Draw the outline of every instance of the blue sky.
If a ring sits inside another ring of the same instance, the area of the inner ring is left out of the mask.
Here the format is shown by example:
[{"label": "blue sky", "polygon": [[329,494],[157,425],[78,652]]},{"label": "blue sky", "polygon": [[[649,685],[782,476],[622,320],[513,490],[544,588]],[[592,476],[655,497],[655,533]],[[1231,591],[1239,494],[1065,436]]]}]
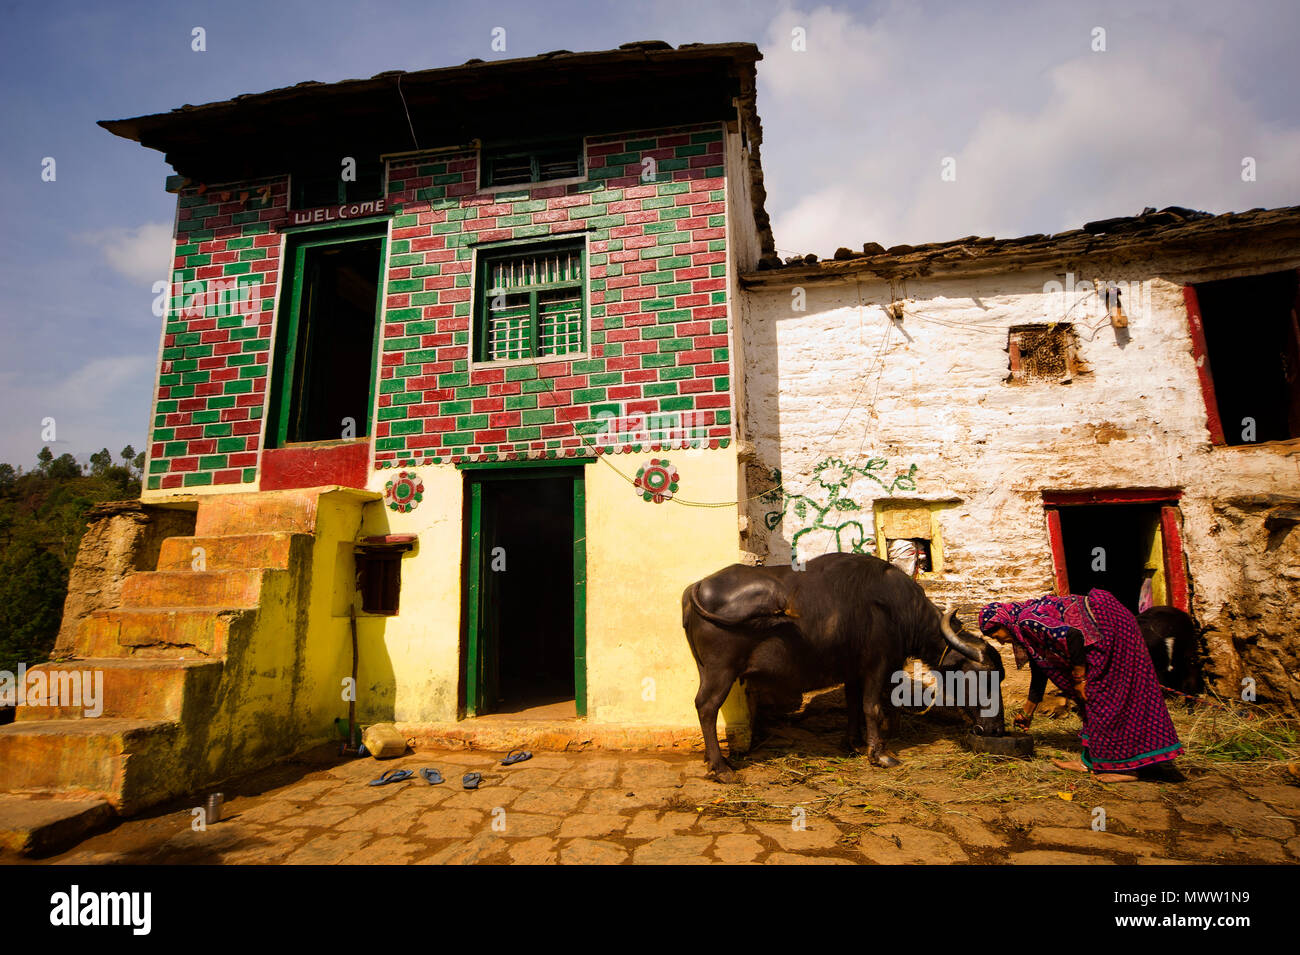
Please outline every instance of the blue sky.
[{"label": "blue sky", "polygon": [[[94,123],[313,80],[325,81],[567,49],[607,49],[632,40],[757,42],[767,58],[759,64],[759,108],[764,124],[763,159],[777,246],[789,253],[982,235],[1061,231],[1100,218],[1174,204],[1216,211],[1300,204],[1299,4],[1264,2],[999,3],[583,2],[373,3],[325,0],[309,3],[6,3],[0,62],[0,460],[30,468],[41,445],[42,419],[55,418],[57,454],[144,446],[161,321],[151,311],[153,281],[164,278],[174,198],[162,190],[168,169],[161,155],[110,135]],[[191,50],[191,30],[205,28],[207,52]],[[939,177],[943,158],[956,158],[956,182]],[[491,51],[491,33],[506,27],[507,51]],[[41,181],[42,158],[55,158],[57,180]],[[1241,181],[1242,158],[1256,159],[1256,181]],[[807,34],[807,51],[791,49],[796,28]],[[1097,27],[1105,31],[1105,51],[1093,50]]]}]

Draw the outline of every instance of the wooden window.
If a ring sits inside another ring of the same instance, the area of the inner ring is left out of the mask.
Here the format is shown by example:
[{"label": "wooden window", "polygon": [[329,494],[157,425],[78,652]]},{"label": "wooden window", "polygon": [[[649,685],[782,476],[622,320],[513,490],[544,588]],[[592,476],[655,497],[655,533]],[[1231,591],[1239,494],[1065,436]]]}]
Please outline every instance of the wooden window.
[{"label": "wooden window", "polygon": [[401,562],[403,554],[414,546],[412,537],[404,535],[389,535],[384,537],[366,538],[356,550],[356,586],[362,597],[362,611],[369,614],[394,615],[398,614],[401,583]]},{"label": "wooden window", "polygon": [[1207,428],[1213,444],[1235,446],[1300,438],[1300,272],[1288,271],[1214,281],[1184,288],[1192,348],[1206,409]]},{"label": "wooden window", "polygon": [[484,256],[479,259],[479,300],[475,360],[480,362],[531,359],[583,353],[586,337],[583,249],[581,242],[558,245],[532,246]]},{"label": "wooden window", "polygon": [[1076,347],[1073,327],[1067,324],[1019,326],[1009,331],[1008,348],[1010,363],[1009,381],[1021,382],[1035,380],[1057,381],[1063,383],[1072,380],[1076,371]]},{"label": "wooden window", "polygon": [[273,448],[295,443],[344,440],[347,434],[360,439],[369,436],[377,375],[384,263],[387,257],[387,234],[371,226],[306,232],[294,238],[289,247],[273,374],[274,383],[268,439]]},{"label": "wooden window", "polygon": [[567,140],[563,142],[521,147],[517,145],[501,148],[484,148],[481,155],[482,186],[486,187],[540,182],[581,177],[584,171],[582,140]]}]

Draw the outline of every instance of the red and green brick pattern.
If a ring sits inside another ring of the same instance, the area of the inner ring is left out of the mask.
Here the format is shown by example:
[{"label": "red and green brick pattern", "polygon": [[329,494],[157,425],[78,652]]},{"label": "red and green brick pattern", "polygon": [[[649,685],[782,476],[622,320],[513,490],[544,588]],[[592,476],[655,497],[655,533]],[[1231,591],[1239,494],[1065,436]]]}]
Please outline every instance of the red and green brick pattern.
[{"label": "red and green brick pattern", "polygon": [[[588,138],[584,181],[479,192],[477,152],[441,153],[389,162],[387,199],[394,218],[386,280],[378,415],[372,430],[377,468],[447,461],[583,456],[602,451],[595,433],[600,416],[656,415],[661,425],[689,417],[690,434],[677,431],[662,446],[725,447],[732,435],[730,328],[728,320],[723,134],[720,124]],[[182,190],[147,476],[149,490],[247,484],[256,480],[268,385],[283,230],[288,220],[288,177],[252,183]],[[584,357],[498,365],[470,362],[474,246],[551,236],[584,238],[587,249],[587,341]],[[655,160],[654,178],[642,180],[647,157]]]},{"label": "red and green brick pattern", "polygon": [[200,191],[195,186],[182,191],[178,201],[177,243],[168,297],[147,479],[150,490],[247,483],[256,479],[261,424],[265,403],[281,240],[279,230],[287,216],[287,178]]},{"label": "red and green brick pattern", "polygon": [[[599,414],[689,416],[698,430],[675,446],[726,446],[732,433],[722,127],[699,127],[588,138],[586,181],[487,193],[478,191],[477,155],[471,151],[392,161],[388,173],[390,207],[395,209],[389,265],[378,416],[374,430],[377,468],[469,459],[495,460],[586,455],[599,451],[594,436]],[[474,245],[550,236],[587,238],[589,335],[585,358],[498,366],[470,361]],[[655,159],[655,177],[643,182],[644,159]]]}]

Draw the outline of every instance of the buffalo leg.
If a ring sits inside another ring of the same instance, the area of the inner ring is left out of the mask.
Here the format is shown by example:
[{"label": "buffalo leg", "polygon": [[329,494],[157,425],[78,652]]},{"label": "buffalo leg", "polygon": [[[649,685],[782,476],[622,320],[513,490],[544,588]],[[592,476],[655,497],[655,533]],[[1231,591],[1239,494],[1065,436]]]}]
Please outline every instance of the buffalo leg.
[{"label": "buffalo leg", "polygon": [[881,736],[886,739],[896,736],[900,728],[900,712],[890,698],[890,692],[886,691],[880,696],[881,718]]},{"label": "buffalo leg", "polygon": [[881,726],[884,715],[884,707],[882,703],[886,686],[886,675],[883,667],[877,665],[868,672],[865,681],[865,698],[871,702],[866,711],[866,741],[868,761],[874,765],[885,767],[893,767],[899,765],[899,761],[885,751],[882,737]]},{"label": "buffalo leg", "polygon": [[844,748],[850,752],[854,752],[864,743],[863,728],[863,684],[860,677],[850,677],[844,683],[844,694],[846,713],[846,731],[843,743]]},{"label": "buffalo leg", "polygon": [[706,668],[700,665],[700,686],[695,699],[695,703],[704,740],[706,761],[709,771],[724,783],[735,779],[733,768],[723,756],[717,737],[717,715],[738,675],[739,668]]},{"label": "buffalo leg", "polygon": [[704,741],[706,762],[710,773],[726,783],[735,779],[734,771],[722,754],[717,737],[717,716],[733,685],[741,673],[751,649],[751,642],[744,637],[724,630],[692,614],[686,622],[687,638],[697,665],[700,682],[695,702]]}]

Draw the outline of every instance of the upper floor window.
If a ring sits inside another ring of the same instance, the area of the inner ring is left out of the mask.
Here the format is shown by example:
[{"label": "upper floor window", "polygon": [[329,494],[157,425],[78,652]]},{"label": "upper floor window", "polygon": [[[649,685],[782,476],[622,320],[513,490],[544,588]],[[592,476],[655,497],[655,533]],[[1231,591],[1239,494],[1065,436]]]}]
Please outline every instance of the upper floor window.
[{"label": "upper floor window", "polygon": [[1300,438],[1300,271],[1285,271],[1206,282],[1188,288],[1185,293],[1192,320],[1192,332],[1212,440],[1214,444],[1240,445]]},{"label": "upper floor window", "polygon": [[497,361],[541,358],[583,353],[586,334],[583,254],[582,242],[530,246],[480,255],[478,266],[479,303],[475,352],[475,361]]},{"label": "upper floor window", "polygon": [[581,138],[540,144],[484,148],[481,153],[482,187],[531,183],[579,177],[584,174],[583,147]]},{"label": "upper floor window", "polygon": [[384,163],[377,158],[367,160],[356,159],[352,162],[345,162],[349,157],[340,157],[337,162],[304,165],[295,169],[291,176],[291,209],[310,209],[376,199],[383,194]]}]

